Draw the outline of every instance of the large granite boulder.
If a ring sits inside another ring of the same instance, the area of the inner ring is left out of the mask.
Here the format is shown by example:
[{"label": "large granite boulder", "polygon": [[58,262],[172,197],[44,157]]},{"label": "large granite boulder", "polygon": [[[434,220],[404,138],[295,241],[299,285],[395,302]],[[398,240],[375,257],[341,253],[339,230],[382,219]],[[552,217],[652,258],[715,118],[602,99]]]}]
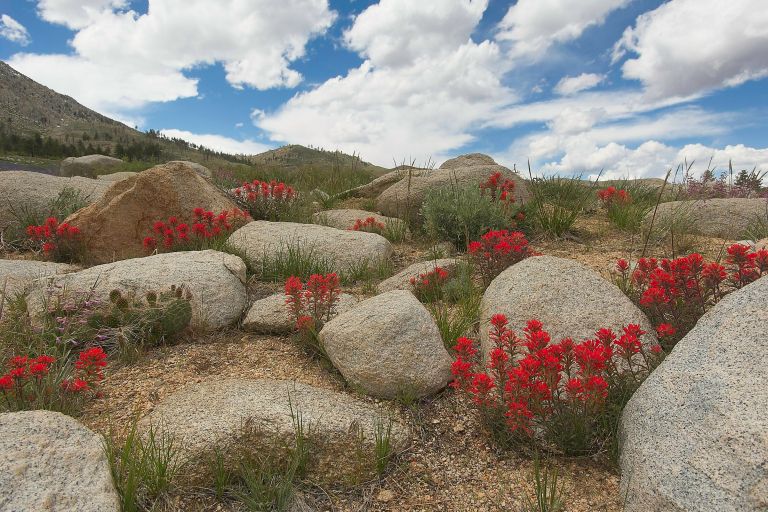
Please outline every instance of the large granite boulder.
[{"label": "large granite boulder", "polygon": [[43,411],[25,411],[0,414],[0,499],[0,511],[95,512],[120,511],[120,502],[112,481],[111,471],[102,446],[101,437],[70,417],[57,412]]},{"label": "large granite boulder", "polygon": [[491,348],[488,336],[491,316],[503,313],[509,321],[509,327],[521,338],[524,334],[523,330],[528,320],[535,319],[541,322],[555,344],[567,337],[578,343],[594,337],[594,333],[601,328],[609,328],[618,333],[628,324],[637,324],[647,333],[640,338],[643,344],[650,347],[657,344],[655,330],[646,317],[619,288],[595,272],[574,261],[550,256],[538,256],[523,260],[504,271],[492,281],[484,294],[481,304],[480,334],[483,358],[487,361]]},{"label": "large granite boulder", "polygon": [[69,216],[65,221],[81,229],[87,248],[87,254],[91,263],[106,263],[121,259],[143,256],[146,252],[143,246],[143,239],[154,235],[153,228],[157,222],[166,222],[173,216],[191,226],[193,210],[198,207],[217,213],[236,208],[235,204],[216,187],[185,164],[170,164],[165,166],[147,170],[114,183],[101,199]]},{"label": "large granite boulder", "polygon": [[[220,329],[231,325],[239,320],[247,302],[246,285],[246,266],[239,257],[211,250],[165,253],[95,266],[81,271],[54,277],[51,284],[64,286],[71,291],[85,291],[92,288],[104,298],[113,290],[130,291],[142,295],[149,291],[163,292],[170,289],[171,285],[186,285],[192,293],[192,324],[201,328]],[[49,278],[37,280],[26,298],[31,312],[35,313],[42,310],[44,294]]]},{"label": "large granite boulder", "polygon": [[401,167],[389,172],[377,178],[366,184],[354,188],[340,194],[341,196],[365,197],[376,197],[381,194],[385,190],[394,184],[410,175],[411,177],[418,176],[429,172],[429,169],[424,169]]},{"label": "large granite boulder", "polygon": [[[164,398],[155,408],[151,414],[140,421],[139,428],[144,431],[151,425],[160,425],[173,435],[182,457],[191,459],[187,472],[204,481],[209,471],[206,458],[217,446],[227,459],[236,457],[242,450],[243,442],[251,451],[269,450],[276,446],[295,446],[295,423],[300,414],[305,434],[311,431],[310,449],[311,453],[307,468],[307,477],[324,482],[339,482],[353,475],[360,463],[358,457],[362,456],[364,464],[368,467],[374,453],[377,430],[385,432],[390,424],[390,413],[343,394],[291,381],[260,379],[254,380],[226,379],[193,384]],[[391,448],[395,452],[405,449],[411,440],[409,430],[394,418],[390,435]]]},{"label": "large granite boulder", "polygon": [[310,253],[320,261],[326,262],[330,268],[340,272],[364,261],[375,263],[388,259],[393,251],[391,244],[382,236],[374,233],[341,230],[325,226],[284,222],[255,221],[247,224],[232,234],[228,241],[232,248],[242,252],[252,266],[259,268],[265,259],[272,261],[282,258],[287,258],[289,251],[300,252],[305,255]]},{"label": "large granite boulder", "polygon": [[[733,239],[744,238],[751,223],[760,218],[766,221],[766,213],[768,206],[768,199],[758,199],[729,198],[727,199],[711,199],[696,201],[673,201],[659,204],[654,223],[654,231],[662,234],[668,232],[672,227],[677,226],[677,231],[683,229],[706,236]],[[650,225],[654,213],[652,209],[643,220],[646,225]]]},{"label": "large granite boulder", "polygon": [[396,218],[388,217],[368,211],[352,209],[339,209],[337,210],[327,210],[319,212],[313,213],[313,219],[316,224],[347,230],[351,228],[355,225],[357,220],[364,221],[372,216],[378,224],[379,223],[386,227],[388,223],[393,224],[399,224],[404,221]]},{"label": "large granite boulder", "polygon": [[425,274],[432,271],[437,267],[447,270],[455,269],[457,265],[457,260],[453,258],[441,258],[423,262],[415,263],[391,277],[378,284],[376,289],[379,294],[394,290],[412,290],[413,286],[410,281],[412,278],[418,279],[421,274]]},{"label": "large granite boulder", "polygon": [[625,511],[630,512],[661,510],[712,512],[768,510],[768,388],[765,383],[768,372],[768,278],[764,277],[741,290],[731,293],[700,319],[698,323],[675,347],[660,366],[653,372],[629,401],[622,415],[619,432],[620,463],[622,474],[620,495],[626,496]]},{"label": "large granite boulder", "polygon": [[12,298],[18,293],[25,294],[29,289],[33,282],[37,279],[73,271],[75,268],[67,264],[29,260],[10,260],[0,259],[0,294],[5,284],[5,294],[6,298]]},{"label": "large granite boulder", "polygon": [[[286,297],[284,293],[279,293],[254,302],[249,309],[242,322],[242,328],[254,332],[269,334],[289,333],[295,331],[295,321],[290,318],[286,302]],[[355,296],[348,294],[341,294],[335,309],[335,314],[340,314],[349,310],[358,302]]]},{"label": "large granite boulder", "polygon": [[195,162],[187,161],[170,161],[163,164],[159,164],[154,167],[157,168],[161,168],[170,165],[178,164],[182,164],[186,165],[190,167],[197,173],[206,178],[211,178],[212,172],[206,167],[201,164]]},{"label": "large granite boulder", "polygon": [[432,170],[421,175],[410,179],[402,179],[384,191],[376,200],[376,208],[384,215],[403,218],[407,214],[412,222],[419,224],[424,221],[418,213],[424,201],[426,191],[438,189],[447,186],[465,187],[487,181],[494,173],[498,172],[502,175],[502,179],[509,179],[515,183],[515,198],[519,201],[529,201],[530,195],[526,183],[520,176],[507,168],[499,165],[489,156],[475,153],[461,156],[444,162],[439,169]]},{"label": "large granite boulder", "polygon": [[103,155],[94,154],[81,157],[69,157],[64,159],[61,164],[59,172],[61,176],[67,177],[78,176],[93,178],[98,174],[103,171],[120,167],[124,164],[123,160]]},{"label": "large granite boulder", "polygon": [[64,178],[41,173],[25,171],[5,171],[0,173],[0,231],[4,231],[9,228],[24,230],[27,226],[22,224],[28,223],[32,219],[37,218],[39,222],[43,222],[53,212],[53,203],[58,200],[65,189],[71,189],[79,194],[79,199],[87,203],[91,203],[101,198],[109,187],[109,183],[82,177]]},{"label": "large granite boulder", "polygon": [[395,290],[363,301],[349,311],[336,317],[326,324],[318,335],[331,361],[348,382],[370,395],[390,399],[396,398],[400,393],[411,393],[418,397],[423,397],[439,391],[451,380],[451,359],[440,336],[438,328],[427,310],[410,291]]}]

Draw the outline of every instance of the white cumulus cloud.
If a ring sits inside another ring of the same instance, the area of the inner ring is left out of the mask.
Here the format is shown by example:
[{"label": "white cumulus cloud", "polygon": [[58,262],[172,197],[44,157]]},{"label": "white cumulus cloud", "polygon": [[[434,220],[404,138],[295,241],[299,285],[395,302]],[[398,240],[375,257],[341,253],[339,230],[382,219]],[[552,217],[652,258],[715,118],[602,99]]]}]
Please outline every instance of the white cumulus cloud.
[{"label": "white cumulus cloud", "polygon": [[382,165],[392,164],[392,160],[413,157],[419,159],[436,158],[473,140],[470,129],[517,98],[513,91],[501,85],[501,78],[508,66],[495,43],[488,41],[476,43],[469,39],[488,3],[483,0],[440,0],[433,2],[410,2],[403,0],[385,0],[362,11],[345,35],[345,42],[367,60],[358,68],[351,69],[346,75],[332,78],[313,90],[296,95],[274,113],[254,120],[255,125],[268,132],[275,141],[312,141],[323,147],[362,152],[363,158]]},{"label": "white cumulus cloud", "polygon": [[565,42],[577,39],[588,26],[603,24],[608,14],[629,4],[633,0],[520,0],[512,6],[498,26],[499,32],[496,38],[500,41],[509,41],[511,45],[510,52],[511,57],[526,57],[536,60],[543,56],[552,44]]},{"label": "white cumulus cloud", "polygon": [[[310,39],[325,32],[335,20],[336,14],[329,9],[328,0],[224,0],[213,2],[206,0],[150,0],[147,14],[139,15],[133,11],[115,10],[128,5],[128,0],[73,2],[66,0],[43,0],[37,5],[43,18],[80,28],[70,43],[75,51],[75,55],[52,55],[18,54],[10,59],[11,66],[32,78],[57,90],[61,90],[62,71],[74,64],[77,72],[86,68],[90,72],[65,81],[68,88],[65,92],[91,108],[108,111],[135,108],[149,102],[197,96],[196,80],[185,77],[183,72],[197,66],[223,63],[228,83],[238,88],[247,86],[263,90],[275,87],[294,87],[303,80],[301,74],[290,68],[291,63],[305,55],[305,47]],[[92,81],[99,84],[98,88],[91,86]]]},{"label": "white cumulus cloud", "polygon": [[557,94],[566,96],[575,94],[581,91],[591,89],[604,82],[607,77],[606,75],[589,73],[584,73],[575,77],[567,76],[561,79],[555,87],[553,91]]},{"label": "white cumulus cloud", "polygon": [[211,134],[197,134],[187,131],[175,129],[164,129],[159,132],[170,138],[179,138],[213,150],[233,154],[237,154],[252,155],[261,153],[273,148],[273,147],[253,141],[249,139],[242,141],[219,135]]},{"label": "white cumulus cloud", "polygon": [[30,41],[28,32],[26,28],[14,19],[6,14],[2,14],[0,18],[0,37],[4,38],[19,45],[24,46],[28,45]]},{"label": "white cumulus cloud", "polygon": [[645,88],[647,97],[651,99],[676,96],[692,96],[714,89],[738,85],[748,80],[759,79],[768,75],[768,6],[764,0],[672,0],[651,11],[638,17],[634,27],[628,27],[613,49],[613,60],[617,61],[629,53],[638,55],[624,62],[622,68],[623,78],[640,80]]}]

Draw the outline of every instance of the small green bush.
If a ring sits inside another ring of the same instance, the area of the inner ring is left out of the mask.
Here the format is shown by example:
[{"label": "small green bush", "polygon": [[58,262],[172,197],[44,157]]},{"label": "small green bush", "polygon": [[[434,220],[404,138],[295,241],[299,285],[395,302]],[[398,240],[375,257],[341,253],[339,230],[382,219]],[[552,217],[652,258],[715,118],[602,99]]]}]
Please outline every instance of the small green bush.
[{"label": "small green bush", "polygon": [[533,218],[535,229],[542,234],[556,237],[560,237],[570,232],[577,218],[596,198],[594,186],[581,180],[581,175],[568,178],[563,178],[556,176],[530,178],[529,187],[534,199],[528,209]]},{"label": "small green bush", "polygon": [[458,249],[466,249],[469,241],[478,239],[487,231],[510,229],[516,226],[513,219],[517,216],[518,209],[510,207],[509,203],[494,201],[490,195],[483,195],[478,183],[464,188],[449,186],[426,192],[425,200],[420,212],[424,219],[424,229],[435,238],[452,243]]}]

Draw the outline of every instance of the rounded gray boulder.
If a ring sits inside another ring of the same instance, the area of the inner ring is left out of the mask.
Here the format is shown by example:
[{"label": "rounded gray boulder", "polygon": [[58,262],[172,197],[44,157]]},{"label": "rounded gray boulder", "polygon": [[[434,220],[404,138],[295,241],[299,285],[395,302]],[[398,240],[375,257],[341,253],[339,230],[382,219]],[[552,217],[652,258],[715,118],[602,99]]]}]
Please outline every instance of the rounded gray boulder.
[{"label": "rounded gray boulder", "polygon": [[625,407],[619,429],[620,466],[622,470],[621,495],[627,497],[625,511],[632,512],[663,510],[713,512],[766,510],[768,506],[768,388],[765,383],[768,372],[768,277],[763,278],[727,296],[700,319],[696,326],[679,342],[663,362],[640,387]]},{"label": "rounded gray boulder", "polygon": [[647,346],[656,345],[656,333],[647,318],[621,290],[598,274],[575,261],[549,256],[538,256],[526,259],[510,267],[493,280],[485,292],[481,304],[480,334],[483,358],[487,361],[490,351],[490,343],[488,337],[491,316],[504,313],[509,322],[509,326],[519,337],[523,337],[527,321],[535,319],[543,323],[544,330],[548,332],[554,344],[565,338],[570,338],[577,344],[593,337],[600,328],[609,328],[618,334],[627,324],[637,324],[647,333],[641,337],[641,342]]},{"label": "rounded gray boulder", "polygon": [[24,411],[0,414],[0,501],[0,510],[6,511],[95,512],[118,512],[120,508],[119,499],[113,485],[110,468],[102,446],[101,437],[70,417],[57,412],[43,411]]},{"label": "rounded gray boulder", "polygon": [[363,301],[349,311],[336,317],[326,324],[319,334],[319,338],[332,362],[348,382],[361,388],[369,395],[390,399],[396,398],[399,393],[411,393],[416,397],[423,397],[439,391],[452,379],[451,358],[446,350],[436,324],[426,309],[410,291],[394,290]]}]

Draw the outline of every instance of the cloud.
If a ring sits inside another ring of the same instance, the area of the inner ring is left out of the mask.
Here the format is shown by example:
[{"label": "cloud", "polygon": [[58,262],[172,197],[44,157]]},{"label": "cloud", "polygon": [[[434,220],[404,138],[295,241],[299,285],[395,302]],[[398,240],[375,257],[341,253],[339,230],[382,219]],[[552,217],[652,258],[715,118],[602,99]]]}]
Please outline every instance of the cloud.
[{"label": "cloud", "polygon": [[[74,65],[74,72],[87,68],[88,73],[68,80],[66,93],[95,110],[133,109],[150,102],[197,96],[196,80],[184,77],[183,71],[199,66],[222,63],[229,83],[235,88],[252,87],[262,90],[277,87],[294,87],[303,80],[301,74],[290,68],[291,63],[305,55],[305,47],[310,39],[325,32],[335,20],[336,14],[328,8],[328,0],[230,0],[215,2],[204,0],[151,0],[147,14],[116,10],[128,5],[128,0],[90,0],[84,3],[70,0],[41,0],[38,5],[42,18],[79,28],[71,43],[76,55],[47,55],[21,54],[11,58],[14,67],[35,80],[60,90],[61,72]],[[91,80],[100,84],[99,89],[90,85]],[[133,91],[127,91],[124,84],[131,84]],[[119,92],[111,99],[113,89]]]},{"label": "cloud", "polygon": [[633,0],[520,0],[510,8],[498,26],[499,31],[496,37],[497,41],[508,41],[510,45],[509,54],[514,58],[524,57],[534,60],[541,58],[552,44],[565,42],[577,39],[590,26],[603,24],[608,14],[629,4]]},{"label": "cloud", "polygon": [[170,138],[179,138],[213,150],[233,154],[237,154],[252,155],[262,153],[274,147],[262,144],[249,139],[241,141],[219,135],[209,134],[196,134],[186,131],[175,129],[164,129],[159,132]]},{"label": "cloud", "polygon": [[102,11],[127,8],[131,0],[39,0],[37,8],[39,16],[47,22],[64,25],[71,29],[76,30],[87,27]]},{"label": "cloud", "polygon": [[371,60],[375,65],[396,68],[413,65],[416,60],[428,56],[441,55],[446,48],[454,48],[467,42],[469,35],[480,20],[488,4],[488,0],[457,1],[453,0],[414,1],[410,0],[381,0],[380,3],[372,5],[357,17],[353,26],[344,33],[344,42],[348,48]]},{"label": "cloud", "polygon": [[634,79],[642,82],[648,99],[693,95],[711,90],[738,85],[748,80],[755,80],[768,76],[768,11],[764,0],[672,0],[652,11],[638,16],[634,27],[628,27],[613,49],[613,61],[618,61],[629,52],[639,56],[626,61],[621,68],[624,79]]},{"label": "cloud", "polygon": [[4,13],[0,19],[0,37],[4,38],[10,41],[18,44],[22,46],[26,46],[30,43],[28,31],[25,27],[9,16]]},{"label": "cloud", "polygon": [[243,126],[243,123],[241,122],[237,123],[236,123],[235,127],[237,127],[238,128]]},{"label": "cloud", "polygon": [[555,87],[554,92],[559,95],[567,96],[572,95],[581,91],[593,88],[605,81],[607,75],[584,73],[576,77],[567,76],[561,79]]},{"label": "cloud", "polygon": [[[587,110],[569,105],[546,124],[548,130],[531,133],[516,140],[507,151],[493,157],[508,166],[520,165],[529,160],[535,173],[586,174],[597,174],[602,168],[604,177],[615,178],[626,176],[637,177],[662,177],[667,169],[686,158],[701,160],[701,152],[707,152],[707,160],[713,151],[710,147],[693,154],[693,146],[686,146],[685,151],[669,143],[672,141],[694,137],[715,136],[728,132],[728,126],[738,117],[735,113],[709,112],[697,107],[681,107],[656,115],[645,113],[623,112],[608,105],[609,109],[593,106]],[[734,159],[745,164],[759,161],[768,150],[753,150],[746,148],[739,153],[729,150]]]},{"label": "cloud", "polygon": [[351,69],[346,75],[330,79],[315,89],[297,94],[276,112],[254,120],[254,124],[269,133],[273,141],[308,141],[323,147],[362,152],[364,158],[382,165],[389,165],[393,159],[439,157],[472,141],[471,129],[502,107],[517,100],[515,93],[501,84],[501,77],[509,68],[496,44],[490,41],[476,43],[469,39],[487,4],[476,0],[441,0],[434,2],[408,2],[404,0],[385,0],[362,11],[345,35],[345,42],[367,60],[359,67]]}]

